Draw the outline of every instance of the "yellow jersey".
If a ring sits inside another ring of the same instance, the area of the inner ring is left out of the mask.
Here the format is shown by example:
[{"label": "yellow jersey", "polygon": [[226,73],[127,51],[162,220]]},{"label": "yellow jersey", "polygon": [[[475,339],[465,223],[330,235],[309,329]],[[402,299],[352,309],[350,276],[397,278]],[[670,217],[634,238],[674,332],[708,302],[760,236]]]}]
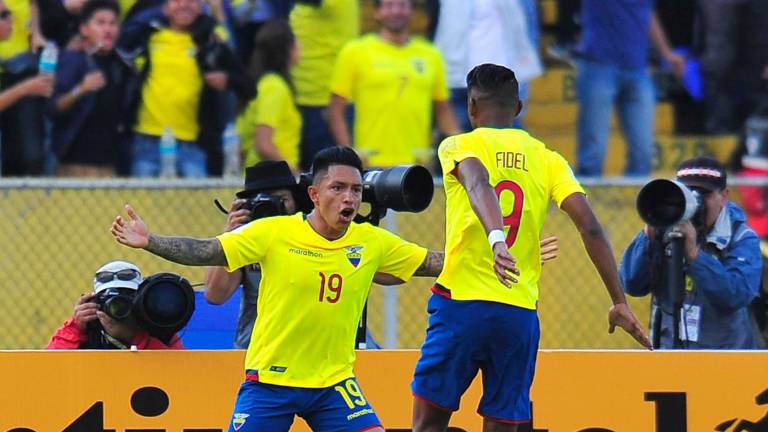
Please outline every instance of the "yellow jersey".
[{"label": "yellow jersey", "polygon": [[330,79],[337,56],[345,43],[358,36],[360,31],[360,23],[359,0],[325,0],[318,6],[298,3],[290,14],[290,23],[301,49],[300,62],[291,70],[297,93],[296,104],[310,106],[327,106],[330,101]]},{"label": "yellow jersey", "polygon": [[244,166],[248,167],[261,160],[255,146],[256,127],[260,125],[270,126],[274,131],[273,141],[276,148],[291,167],[295,168],[299,166],[302,119],[294,101],[293,93],[287,82],[280,75],[273,73],[267,73],[260,78],[257,87],[257,95],[240,115],[236,122],[236,128],[240,137],[244,153]]},{"label": "yellow jersey", "polygon": [[292,387],[313,388],[328,387],[352,376],[355,357],[354,345],[357,328],[375,272],[383,272],[407,281],[424,261],[427,249],[405,241],[383,229],[366,224],[351,224],[344,236],[332,241],[320,236],[310,225],[302,213],[259,219],[218,237],[222,245],[230,271],[257,262],[261,264],[262,274],[257,303],[258,314],[245,360],[245,369],[257,372],[259,382]]},{"label": "yellow jersey", "polygon": [[0,42],[0,60],[8,60],[17,55],[27,51],[30,49],[29,41],[31,33],[31,6],[32,2],[29,0],[8,0],[4,2],[6,6],[12,13],[11,18],[13,27],[11,35],[7,40]]},{"label": "yellow jersey", "polygon": [[[452,298],[458,300],[483,300],[513,305],[529,309],[536,309],[541,265],[539,239],[551,199],[559,206],[571,194],[584,192],[565,159],[522,130],[510,129],[478,128],[471,132],[446,138],[439,147],[438,154],[443,172],[446,197],[446,239],[444,268],[436,282],[449,290]],[[471,206],[467,192],[453,173],[457,164],[466,158],[478,158],[488,171],[490,182],[499,197],[507,244],[520,272],[518,282],[507,288],[497,278],[494,271],[493,253],[484,228]]]},{"label": "yellow jersey", "polygon": [[349,42],[339,55],[331,84],[331,92],[355,103],[354,145],[368,161],[370,165],[382,167],[423,162],[430,160],[430,140],[432,120],[433,102],[447,100],[449,95],[446,80],[445,66],[441,55],[435,47],[422,38],[414,37],[405,45],[399,46],[389,43],[376,34],[371,34]]},{"label": "yellow jersey", "polygon": [[169,29],[162,29],[154,33],[149,40],[149,50],[150,70],[142,87],[142,99],[135,131],[154,136],[161,136],[167,127],[171,129],[176,139],[187,141],[196,141],[199,133],[198,111],[203,85],[203,77],[196,59],[197,49],[190,34],[185,32],[176,32]]}]

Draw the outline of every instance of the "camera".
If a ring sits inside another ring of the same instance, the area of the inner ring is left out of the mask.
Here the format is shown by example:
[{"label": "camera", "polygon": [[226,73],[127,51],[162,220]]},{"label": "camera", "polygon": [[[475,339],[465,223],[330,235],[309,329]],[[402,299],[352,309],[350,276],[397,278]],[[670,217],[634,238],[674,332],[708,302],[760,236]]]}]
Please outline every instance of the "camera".
[{"label": "camera", "polygon": [[[396,211],[417,213],[426,209],[431,202],[434,194],[434,182],[431,174],[425,167],[418,165],[399,165],[385,169],[373,169],[365,170],[362,175],[363,185],[362,202],[370,204],[370,212],[366,215],[358,214],[355,218],[355,222],[360,223],[368,222],[376,225],[386,214],[387,208]],[[307,188],[312,182],[312,173],[304,173],[300,175],[299,186],[300,193],[297,197],[297,204],[301,212],[308,212],[312,210],[312,204],[307,192]]]},{"label": "camera", "polygon": [[280,197],[273,196],[265,192],[261,192],[255,196],[247,199],[240,207],[242,209],[250,210],[250,216],[252,220],[267,217],[288,214],[285,206]]},{"label": "camera", "polygon": [[705,211],[700,194],[695,190],[689,188],[679,181],[664,179],[654,179],[647,183],[640,191],[637,198],[636,205],[639,215],[648,225],[659,228],[670,227],[678,223],[688,220],[697,228],[703,226],[705,218]]},{"label": "camera", "polygon": [[167,342],[188,323],[195,309],[194,291],[188,280],[175,273],[158,273],[145,278],[140,284],[138,290],[127,288],[108,288],[96,295],[96,301],[99,305],[101,310],[115,320],[124,320],[131,316],[135,319],[137,325],[146,330],[150,335]]},{"label": "camera", "polygon": [[110,317],[116,320],[125,320],[131,313],[134,296],[126,294],[130,292],[132,295],[135,291],[129,288],[108,288],[98,293],[95,298],[95,302],[99,305],[99,309],[104,312]]}]

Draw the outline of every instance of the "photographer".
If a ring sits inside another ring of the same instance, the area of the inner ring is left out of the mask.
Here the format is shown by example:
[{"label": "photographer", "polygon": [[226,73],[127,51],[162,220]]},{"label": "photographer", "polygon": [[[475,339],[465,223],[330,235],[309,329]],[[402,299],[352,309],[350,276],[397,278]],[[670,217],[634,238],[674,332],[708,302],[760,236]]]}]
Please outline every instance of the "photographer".
[{"label": "photographer", "polygon": [[184,349],[180,339],[176,334],[167,345],[138,326],[133,316],[120,320],[113,319],[103,311],[103,300],[106,295],[122,295],[132,298],[137,294],[142,278],[139,269],[133,264],[123,261],[112,261],[99,268],[95,275],[93,293],[82,295],[75,306],[74,313],[55,333],[48,344],[46,349],[127,349],[134,345],[139,349]]},{"label": "photographer", "polygon": [[653,295],[651,327],[658,334],[659,348],[676,348],[674,333],[675,301],[671,298],[674,294],[665,289],[662,261],[666,244],[675,236],[681,237],[683,242],[685,289],[679,325],[679,338],[684,349],[753,349],[758,347],[756,333],[749,314],[749,305],[758,294],[761,279],[762,263],[758,237],[747,224],[743,210],[729,200],[729,191],[726,186],[726,172],[720,163],[710,157],[697,157],[681,163],[677,172],[677,180],[700,195],[700,209],[692,219],[681,222],[667,230],[656,229],[646,225],[625,251],[620,268],[621,281],[627,293],[633,296]]},{"label": "photographer", "polygon": [[[253,220],[251,206],[257,195],[264,194],[280,199],[286,214],[294,214],[297,210],[294,194],[297,187],[297,183],[286,161],[278,161],[264,160],[246,169],[244,190],[238,192],[230,207],[225,231],[229,232]],[[243,288],[235,340],[235,348],[247,349],[257,313],[256,308],[259,284],[261,279],[261,270],[259,264],[251,264],[231,273],[224,267],[211,267],[206,274],[205,297],[210,304],[224,304],[241,284]]]}]

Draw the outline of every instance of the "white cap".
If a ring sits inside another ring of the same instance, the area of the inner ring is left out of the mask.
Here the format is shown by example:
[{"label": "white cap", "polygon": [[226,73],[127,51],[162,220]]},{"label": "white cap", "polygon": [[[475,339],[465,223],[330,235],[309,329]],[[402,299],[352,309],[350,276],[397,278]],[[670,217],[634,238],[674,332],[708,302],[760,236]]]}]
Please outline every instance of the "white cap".
[{"label": "white cap", "polygon": [[121,261],[112,261],[104,265],[97,270],[96,274],[103,272],[111,272],[116,273],[122,270],[135,270],[136,274],[136,277],[130,280],[119,280],[116,276],[106,282],[99,282],[94,275],[93,285],[94,293],[98,293],[109,288],[125,288],[137,290],[142,280],[141,272],[137,266],[127,261]]}]

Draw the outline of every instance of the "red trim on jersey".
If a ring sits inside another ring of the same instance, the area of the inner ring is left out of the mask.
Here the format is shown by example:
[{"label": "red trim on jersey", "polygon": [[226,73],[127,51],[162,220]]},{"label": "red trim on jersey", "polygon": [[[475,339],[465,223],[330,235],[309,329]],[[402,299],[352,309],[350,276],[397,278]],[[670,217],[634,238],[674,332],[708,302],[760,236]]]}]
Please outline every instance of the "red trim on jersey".
[{"label": "red trim on jersey", "polygon": [[435,283],[432,287],[431,290],[434,294],[439,295],[445,298],[449,299],[453,298],[451,296],[451,291],[443,286],[439,284]]},{"label": "red trim on jersey", "polygon": [[420,396],[415,393],[412,393],[413,397],[430,405],[443,411],[452,412],[456,411],[455,410],[445,407],[434,402],[430,400]]},{"label": "red trim on jersey", "polygon": [[256,373],[246,373],[246,380],[250,381],[259,382],[259,377],[258,372],[254,372]]},{"label": "red trim on jersey", "polygon": [[495,422],[509,424],[516,424],[516,425],[528,423],[532,420],[512,420],[502,419],[490,416],[485,415],[479,412],[477,413],[481,415],[481,416],[488,420],[494,421]]},{"label": "red trim on jersey", "polygon": [[360,430],[359,432],[364,432],[376,429],[376,428],[380,428],[384,429],[383,425],[373,425]]}]

